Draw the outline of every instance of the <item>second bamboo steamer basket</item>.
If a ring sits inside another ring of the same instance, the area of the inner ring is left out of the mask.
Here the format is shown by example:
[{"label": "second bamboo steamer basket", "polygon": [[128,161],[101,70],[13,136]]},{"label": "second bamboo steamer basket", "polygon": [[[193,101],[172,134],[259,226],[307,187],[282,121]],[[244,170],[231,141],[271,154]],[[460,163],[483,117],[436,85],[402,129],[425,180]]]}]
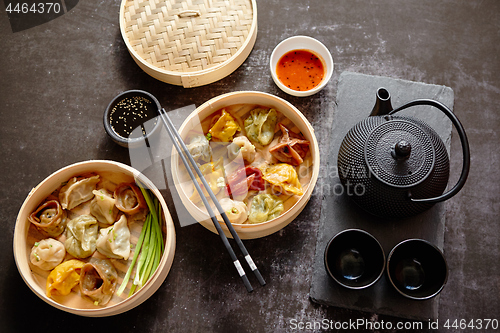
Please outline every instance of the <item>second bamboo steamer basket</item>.
[{"label": "second bamboo steamer basket", "polygon": [[255,0],[238,0],[220,1],[198,0],[123,0],[120,9],[120,30],[129,52],[136,63],[148,74],[161,81],[187,88],[206,85],[226,77],[239,67],[249,55],[255,43],[257,32],[257,9]]},{"label": "second bamboo steamer basket", "polygon": [[[311,197],[319,175],[320,161],[319,146],[312,126],[304,115],[294,106],[286,100],[268,93],[256,91],[238,91],[221,95],[213,98],[200,106],[188,116],[179,129],[179,133],[184,139],[191,130],[198,128],[200,121],[205,119],[224,107],[240,104],[257,105],[276,109],[292,122],[310,143],[310,150],[312,157],[312,163],[310,176],[301,198],[286,211],[276,218],[262,223],[252,224],[232,224],[241,239],[253,239],[268,236],[282,229],[294,220],[303,210]],[[217,233],[216,229],[206,212],[192,202],[180,177],[180,160],[177,152],[173,148],[171,163],[172,175],[176,189],[182,202],[193,218],[210,231]],[[218,214],[222,229],[228,238],[232,237],[226,226]]]}]

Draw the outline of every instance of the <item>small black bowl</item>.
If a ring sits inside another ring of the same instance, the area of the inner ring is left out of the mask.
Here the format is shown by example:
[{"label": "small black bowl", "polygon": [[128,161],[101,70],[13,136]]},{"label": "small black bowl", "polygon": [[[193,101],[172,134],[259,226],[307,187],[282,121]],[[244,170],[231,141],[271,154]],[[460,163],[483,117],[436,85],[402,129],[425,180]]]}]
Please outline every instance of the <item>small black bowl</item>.
[{"label": "small black bowl", "polygon": [[124,147],[131,147],[141,142],[146,138],[150,138],[159,126],[158,115],[158,111],[161,107],[159,101],[151,94],[145,91],[139,90],[129,90],[119,94],[110,102],[105,111],[103,120],[105,129],[107,133],[114,142]]},{"label": "small black bowl", "polygon": [[325,250],[324,259],[325,267],[330,277],[342,286],[352,289],[360,289],[368,287],[374,284],[383,274],[385,267],[385,255],[383,249],[378,241],[372,235],[365,231],[357,229],[349,229],[341,232],[334,236],[329,242]]},{"label": "small black bowl", "polygon": [[437,295],[444,287],[447,281],[448,273],[447,263],[443,254],[437,247],[427,241],[420,239],[410,239],[401,242],[393,248],[388,257],[387,264],[387,271],[390,282],[399,293],[408,298],[416,300],[423,300],[431,298]]}]

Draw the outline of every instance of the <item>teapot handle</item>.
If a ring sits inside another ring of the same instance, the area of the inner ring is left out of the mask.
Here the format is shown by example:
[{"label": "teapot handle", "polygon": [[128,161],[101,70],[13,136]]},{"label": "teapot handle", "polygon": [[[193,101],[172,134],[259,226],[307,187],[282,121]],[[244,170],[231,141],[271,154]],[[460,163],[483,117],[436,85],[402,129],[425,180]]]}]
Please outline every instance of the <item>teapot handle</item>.
[{"label": "teapot handle", "polygon": [[416,199],[411,197],[411,192],[409,192],[409,197],[412,202],[435,203],[444,201],[450,198],[459,192],[464,185],[468,176],[470,165],[470,151],[467,137],[464,129],[458,118],[455,115],[447,106],[437,101],[429,99],[417,99],[393,110],[388,114],[390,115],[410,107],[420,105],[428,105],[436,107],[444,113],[451,121],[457,130],[461,141],[463,158],[463,164],[460,177],[454,187],[447,192],[437,197],[422,199]]}]

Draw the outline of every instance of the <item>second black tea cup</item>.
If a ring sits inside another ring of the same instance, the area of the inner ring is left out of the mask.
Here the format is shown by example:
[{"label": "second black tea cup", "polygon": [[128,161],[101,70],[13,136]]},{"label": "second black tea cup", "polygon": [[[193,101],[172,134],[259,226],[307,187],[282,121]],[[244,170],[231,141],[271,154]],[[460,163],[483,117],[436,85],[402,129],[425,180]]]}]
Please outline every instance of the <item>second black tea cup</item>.
[{"label": "second black tea cup", "polygon": [[443,288],[446,283],[448,274],[448,269],[446,261],[441,251],[435,246],[427,241],[420,239],[408,239],[395,246],[390,253],[387,260],[387,271],[390,282],[399,293],[408,298],[416,300],[423,300],[431,298],[437,295]]}]

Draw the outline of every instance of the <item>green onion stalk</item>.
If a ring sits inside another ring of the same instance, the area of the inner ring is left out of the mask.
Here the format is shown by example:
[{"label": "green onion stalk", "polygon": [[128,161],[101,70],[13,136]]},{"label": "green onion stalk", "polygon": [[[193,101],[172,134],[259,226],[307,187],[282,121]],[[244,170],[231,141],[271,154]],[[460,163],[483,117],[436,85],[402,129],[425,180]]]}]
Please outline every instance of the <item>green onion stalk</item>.
[{"label": "green onion stalk", "polygon": [[159,265],[161,257],[164,251],[164,247],[162,229],[162,209],[157,196],[150,195],[150,191],[145,189],[143,185],[137,182],[146,201],[149,211],[144,223],[137,243],[134,251],[134,255],[131,263],[126,273],[122,283],[116,293],[119,297],[123,293],[131,277],[133,271],[135,266],[135,275],[129,292],[129,296],[133,294],[137,288],[141,288],[149,279],[154,273]]}]

